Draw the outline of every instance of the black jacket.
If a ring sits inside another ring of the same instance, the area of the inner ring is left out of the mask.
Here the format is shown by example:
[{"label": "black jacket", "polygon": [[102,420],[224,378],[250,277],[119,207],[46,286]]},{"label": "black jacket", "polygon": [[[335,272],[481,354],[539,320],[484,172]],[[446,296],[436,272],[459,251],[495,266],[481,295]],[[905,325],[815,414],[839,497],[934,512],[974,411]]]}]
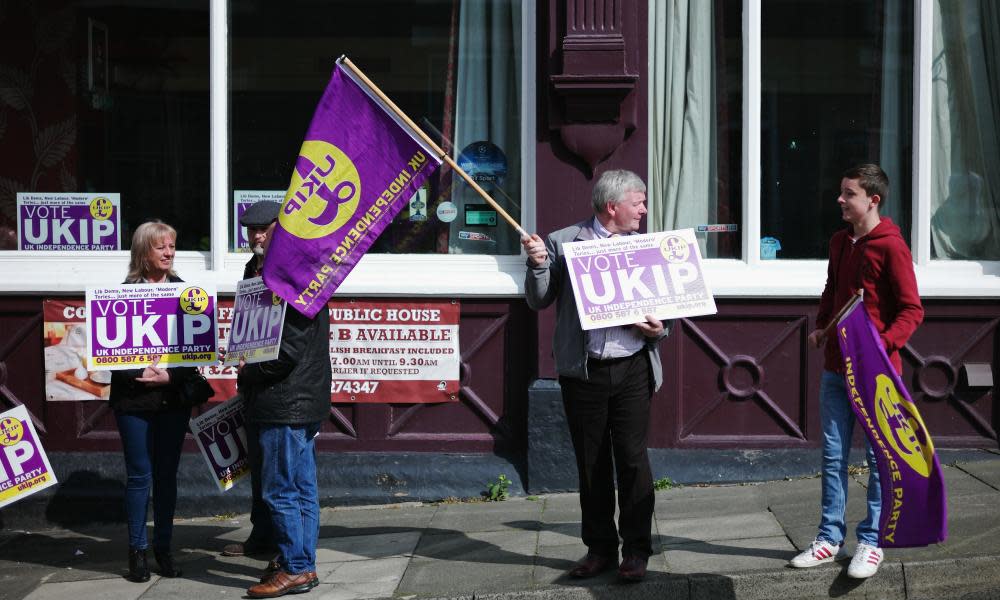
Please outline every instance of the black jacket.
[{"label": "black jacket", "polygon": [[[251,422],[278,425],[306,425],[324,420],[329,416],[331,396],[330,390],[332,376],[329,352],[329,310],[323,307],[311,320],[289,305],[286,310],[279,356],[275,360],[245,365],[238,378],[238,389],[247,402],[246,416]],[[254,257],[245,268],[245,276],[254,276]]]},{"label": "black jacket", "polygon": [[[112,372],[109,401],[111,408],[116,411],[123,412],[158,411],[180,409],[186,408],[190,411],[190,406],[181,398],[180,387],[184,379],[192,376],[198,370],[194,367],[175,367],[167,369],[170,380],[169,384],[161,386],[148,386],[135,380],[142,376],[143,369],[116,370]],[[183,282],[179,277],[169,277],[171,283]]]}]

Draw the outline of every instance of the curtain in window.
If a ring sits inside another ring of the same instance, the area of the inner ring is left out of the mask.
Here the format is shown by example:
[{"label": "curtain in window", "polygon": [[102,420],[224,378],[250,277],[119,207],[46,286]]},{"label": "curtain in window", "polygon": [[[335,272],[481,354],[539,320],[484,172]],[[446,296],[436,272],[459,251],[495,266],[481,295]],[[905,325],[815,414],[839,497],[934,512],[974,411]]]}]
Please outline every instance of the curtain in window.
[{"label": "curtain in window", "polygon": [[883,0],[881,95],[880,102],[880,134],[877,138],[880,150],[874,157],[890,179],[890,191],[885,202],[880,207],[880,214],[889,217],[904,230],[909,227],[908,202],[904,204],[904,198],[911,186],[904,178],[910,177],[909,162],[903,154],[910,152],[910,124],[912,117],[910,66],[913,54],[904,46],[913,42],[911,36],[904,34],[904,20],[902,0]]},{"label": "curtain in window", "polygon": [[[648,227],[650,231],[670,230],[711,223],[718,203],[717,168],[716,92],[713,71],[715,47],[713,41],[713,3],[700,0],[651,0],[649,5],[650,33],[651,86],[649,202]],[[711,248],[705,248],[705,239],[699,239],[705,256],[715,255]]]},{"label": "curtain in window", "polygon": [[[520,38],[521,6],[519,0],[461,0],[459,13],[455,118],[453,156],[458,162],[460,153],[472,143],[485,141],[493,144],[503,153],[507,164],[506,176],[497,181],[476,181],[513,217],[520,220],[520,73],[521,53]],[[486,204],[482,198],[458,177],[454,177],[455,187],[454,201],[458,208],[458,217],[451,223],[449,244],[451,253],[500,254],[519,253],[519,238],[516,232],[499,217],[496,226],[470,226],[465,223],[466,205]]]},{"label": "curtain in window", "polygon": [[1000,260],[1000,6],[992,0],[967,1],[955,0],[938,0],[934,5],[934,45],[932,103],[932,158],[931,223],[933,257],[947,259]]}]

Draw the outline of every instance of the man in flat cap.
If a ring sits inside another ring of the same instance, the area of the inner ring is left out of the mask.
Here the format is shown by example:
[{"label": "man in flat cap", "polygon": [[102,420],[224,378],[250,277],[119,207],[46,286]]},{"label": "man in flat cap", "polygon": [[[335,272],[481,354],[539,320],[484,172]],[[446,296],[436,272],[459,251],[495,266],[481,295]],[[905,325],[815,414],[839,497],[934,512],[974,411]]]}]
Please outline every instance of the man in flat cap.
[{"label": "man in flat cap", "polygon": [[[254,438],[257,459],[251,459],[251,468],[257,467],[256,486],[270,516],[270,533],[279,553],[262,575],[260,582],[246,590],[249,598],[270,598],[306,592],[317,586],[319,581],[316,571],[316,549],[319,531],[319,502],[315,455],[315,438],[330,413],[331,366],[329,351],[330,322],[328,310],[320,310],[311,318],[292,308],[285,311],[278,357],[272,360],[249,364],[241,360],[238,370],[237,386],[246,403],[245,421],[248,425],[248,438]],[[245,275],[250,278],[261,272],[281,206],[273,202],[258,202],[249,208],[241,221],[248,229],[248,237],[255,256],[248,262]],[[254,522],[254,529],[265,524],[261,518]]]},{"label": "man in flat cap", "polygon": [[[261,486],[261,459],[259,441],[255,424],[248,421],[244,424],[247,431],[248,454],[252,492],[252,504],[250,517],[252,528],[246,542],[227,544],[222,551],[222,556],[237,556],[263,554],[273,555],[278,551],[274,538],[270,512],[262,497]],[[277,221],[281,204],[271,201],[260,201],[251,205],[238,220],[247,230],[247,238],[253,254],[245,267],[243,280],[261,276],[265,251],[265,245],[272,233]]]}]

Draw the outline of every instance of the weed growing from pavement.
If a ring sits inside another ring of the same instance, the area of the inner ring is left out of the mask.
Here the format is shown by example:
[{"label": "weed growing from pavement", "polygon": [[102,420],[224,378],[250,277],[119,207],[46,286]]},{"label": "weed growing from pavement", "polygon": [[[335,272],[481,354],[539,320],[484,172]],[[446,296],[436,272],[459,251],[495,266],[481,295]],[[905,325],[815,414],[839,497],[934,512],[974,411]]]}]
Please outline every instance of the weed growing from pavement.
[{"label": "weed growing from pavement", "polygon": [[654,490],[664,490],[673,488],[677,486],[670,477],[663,477],[658,479],[654,480],[653,484]]},{"label": "weed growing from pavement", "polygon": [[503,501],[509,498],[509,494],[508,489],[512,481],[507,478],[505,474],[500,474],[496,480],[486,484],[486,489],[483,493],[484,498],[488,501]]}]

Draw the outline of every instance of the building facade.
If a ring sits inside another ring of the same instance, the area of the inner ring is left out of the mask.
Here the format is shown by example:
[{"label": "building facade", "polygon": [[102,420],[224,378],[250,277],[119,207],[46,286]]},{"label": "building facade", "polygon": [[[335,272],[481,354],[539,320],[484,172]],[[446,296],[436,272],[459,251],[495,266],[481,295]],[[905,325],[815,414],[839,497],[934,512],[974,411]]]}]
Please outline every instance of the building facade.
[{"label": "building facade", "polygon": [[[344,53],[458,161],[479,167],[486,190],[529,230],[544,234],[586,217],[594,178],[608,168],[629,168],[649,182],[649,231],[695,227],[720,313],[681,321],[662,349],[666,383],[653,399],[650,441],[657,475],[688,481],[740,480],[809,471],[818,441],[818,381],[822,358],[806,346],[825,278],[826,242],[841,224],[836,203],[840,172],[858,161],[879,162],[893,183],[883,212],[899,224],[911,246],[927,318],[904,351],[904,378],[940,448],[998,448],[994,387],[1000,346],[1000,10],[991,4],[941,0],[851,0],[832,4],[794,0],[410,0],[309,2],[162,0],[114,2],[0,0],[0,407],[27,405],[62,480],[86,486],[117,476],[118,435],[105,402],[47,400],[42,306],[50,299],[80,299],[88,285],[113,285],[124,278],[130,232],[146,219],[161,218],[179,230],[177,269],[186,280],[207,282],[231,296],[247,259],[234,218],[237,202],[255,191],[279,194],[286,188],[304,132],[336,58]],[[524,491],[574,488],[550,346],[554,314],[530,312],[523,300],[524,259],[516,233],[445,167],[404,209],[338,291],[339,298],[459,300],[461,361],[459,401],[439,404],[334,404],[317,445],[330,474],[332,501],[470,495],[505,468]],[[122,237],[120,250],[26,250],[18,194],[118,194]]]}]

